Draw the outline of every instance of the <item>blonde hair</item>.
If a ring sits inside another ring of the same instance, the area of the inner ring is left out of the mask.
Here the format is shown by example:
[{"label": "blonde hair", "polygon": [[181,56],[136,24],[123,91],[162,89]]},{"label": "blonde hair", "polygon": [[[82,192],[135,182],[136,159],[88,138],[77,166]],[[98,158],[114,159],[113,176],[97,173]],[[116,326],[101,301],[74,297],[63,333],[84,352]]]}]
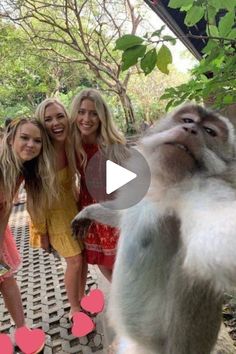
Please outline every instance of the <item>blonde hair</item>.
[{"label": "blonde hair", "polygon": [[[13,121],[8,125],[1,144],[0,155],[0,181],[1,195],[3,192],[4,198],[4,207],[8,213],[11,208],[13,198],[17,187],[21,182],[20,178],[23,177],[25,181],[25,186],[27,193],[27,199],[32,211],[36,210],[39,214],[47,205],[51,203],[51,197],[56,194],[54,187],[54,182],[51,176],[50,144],[46,133],[42,125],[34,119],[21,118]],[[23,124],[34,124],[40,131],[42,143],[41,153],[30,161],[22,162],[12,147],[17,131]]]},{"label": "blonde hair", "polygon": [[[48,98],[42,101],[37,107],[35,112],[35,116],[37,120],[41,122],[47,132],[45,121],[45,112],[47,108],[51,105],[55,104],[61,107],[65,115],[68,120],[69,129],[68,134],[65,141],[65,150],[67,161],[71,175],[72,179],[72,186],[73,192],[76,198],[76,177],[78,174],[77,167],[76,169],[75,152],[71,145],[71,121],[68,112],[63,104],[56,98],[52,97],[53,98]],[[59,197],[60,190],[57,171],[56,161],[56,157],[52,139],[49,136],[49,140],[51,141],[52,150],[53,164],[55,187],[58,192]]]},{"label": "blonde hair", "polygon": [[71,107],[71,115],[72,137],[73,142],[76,152],[78,158],[82,167],[85,167],[87,162],[87,157],[82,144],[82,139],[81,134],[76,122],[78,114],[78,112],[83,101],[87,99],[93,102],[100,121],[100,125],[98,130],[97,143],[100,150],[102,150],[106,157],[120,164],[127,156],[127,151],[124,146],[126,142],[125,138],[122,133],[118,130],[113,121],[111,113],[105,101],[99,92],[95,89],[85,89],[75,96],[72,102]]}]

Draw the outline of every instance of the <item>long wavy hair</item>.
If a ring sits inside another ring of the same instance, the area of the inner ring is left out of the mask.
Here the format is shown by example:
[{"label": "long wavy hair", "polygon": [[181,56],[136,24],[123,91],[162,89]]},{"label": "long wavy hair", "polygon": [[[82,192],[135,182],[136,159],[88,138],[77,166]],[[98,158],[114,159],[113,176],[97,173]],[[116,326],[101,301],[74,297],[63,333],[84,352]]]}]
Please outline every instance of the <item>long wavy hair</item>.
[{"label": "long wavy hair", "polygon": [[127,149],[125,147],[126,142],[125,138],[115,125],[110,111],[108,106],[103,98],[99,92],[95,89],[88,88],[90,89],[85,89],[75,96],[72,102],[71,107],[71,117],[72,137],[72,141],[76,151],[76,155],[78,159],[81,166],[85,168],[87,161],[87,157],[82,144],[82,139],[80,131],[78,128],[77,122],[78,112],[83,101],[87,99],[93,102],[100,121],[100,125],[98,131],[97,139],[97,143],[99,148],[104,154],[108,158],[115,162],[120,163],[126,159],[128,155]]},{"label": "long wavy hair", "polygon": [[[45,128],[46,128],[45,121],[45,112],[48,107],[53,104],[59,105],[63,110],[65,115],[68,120],[69,128],[69,132],[66,138],[65,145],[65,149],[68,165],[73,176],[77,173],[74,150],[71,147],[71,121],[68,113],[65,107],[58,99],[54,98],[47,98],[40,103],[36,109],[35,114],[36,119],[40,121]],[[56,169],[55,153],[53,154],[54,158],[54,168],[56,174],[57,167]],[[53,140],[49,137],[50,140],[53,147]]]},{"label": "long wavy hair", "polygon": [[[32,212],[36,214],[39,213],[52,202],[52,197],[57,195],[54,186],[54,182],[52,170],[52,163],[51,158],[50,143],[44,128],[41,123],[34,119],[22,118],[13,121],[9,124],[3,136],[0,151],[0,180],[1,200],[4,195],[4,208],[8,213],[11,209],[12,201],[17,188],[23,179],[25,180],[25,186],[27,193],[27,202]],[[42,146],[40,154],[36,157],[29,161],[22,162],[12,147],[18,129],[23,125],[29,123],[34,124],[40,131],[42,142]]]}]

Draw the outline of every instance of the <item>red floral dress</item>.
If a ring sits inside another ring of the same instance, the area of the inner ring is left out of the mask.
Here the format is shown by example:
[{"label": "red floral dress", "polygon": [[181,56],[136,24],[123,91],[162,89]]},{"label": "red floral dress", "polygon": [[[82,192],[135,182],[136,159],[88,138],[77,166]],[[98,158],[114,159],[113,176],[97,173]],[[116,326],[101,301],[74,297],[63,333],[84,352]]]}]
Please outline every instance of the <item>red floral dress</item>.
[{"label": "red floral dress", "polygon": [[[119,235],[119,229],[102,224],[93,222],[90,227],[87,235],[84,241],[86,258],[89,264],[95,264],[104,266],[108,268],[112,269],[114,264],[116,253],[117,243]],[[98,202],[92,198],[88,191],[85,180],[85,174],[83,169],[79,167],[79,170],[81,175],[79,204],[82,209],[87,206]],[[98,150],[98,144],[84,144],[83,147],[87,155],[87,163],[91,158]],[[98,171],[94,171],[94,179],[99,178]]]}]

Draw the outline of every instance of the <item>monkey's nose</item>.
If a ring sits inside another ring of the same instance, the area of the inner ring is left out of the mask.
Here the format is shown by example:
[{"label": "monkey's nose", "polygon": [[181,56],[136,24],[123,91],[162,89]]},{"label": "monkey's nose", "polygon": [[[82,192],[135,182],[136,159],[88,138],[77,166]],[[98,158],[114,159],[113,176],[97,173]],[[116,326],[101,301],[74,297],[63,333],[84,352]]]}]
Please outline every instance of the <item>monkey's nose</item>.
[{"label": "monkey's nose", "polygon": [[197,135],[197,131],[196,128],[192,127],[188,127],[184,126],[183,128],[185,131],[191,133],[189,134]]}]

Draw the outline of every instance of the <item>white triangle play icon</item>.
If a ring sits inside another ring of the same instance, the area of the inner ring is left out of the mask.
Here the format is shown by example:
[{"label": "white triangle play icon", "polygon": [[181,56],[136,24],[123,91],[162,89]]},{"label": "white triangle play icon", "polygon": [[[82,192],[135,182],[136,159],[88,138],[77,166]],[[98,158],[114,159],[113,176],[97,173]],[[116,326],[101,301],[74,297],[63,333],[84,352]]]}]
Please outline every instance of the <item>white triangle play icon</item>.
[{"label": "white triangle play icon", "polygon": [[128,170],[109,160],[107,160],[106,163],[106,193],[109,194],[113,192],[137,177],[137,174],[134,173]]}]

